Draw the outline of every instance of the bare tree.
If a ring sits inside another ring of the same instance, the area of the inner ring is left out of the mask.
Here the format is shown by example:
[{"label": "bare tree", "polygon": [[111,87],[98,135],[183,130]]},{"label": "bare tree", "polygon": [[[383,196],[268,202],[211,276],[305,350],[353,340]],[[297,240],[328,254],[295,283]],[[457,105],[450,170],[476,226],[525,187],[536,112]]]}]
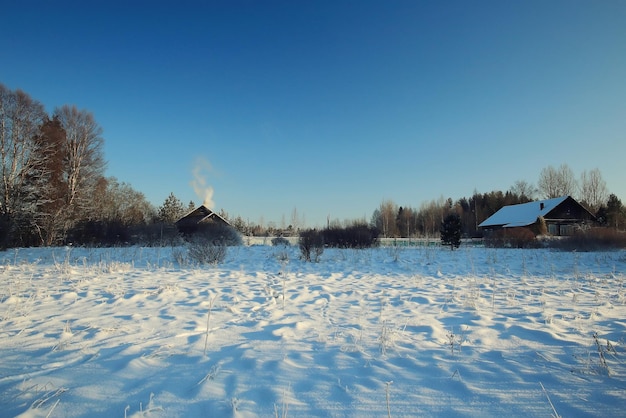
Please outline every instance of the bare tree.
[{"label": "bare tree", "polygon": [[60,108],[55,109],[54,115],[60,122],[66,134],[65,155],[64,166],[67,190],[66,195],[66,204],[72,212],[77,211],[83,214],[89,211],[89,207],[93,191],[99,179],[103,176],[105,165],[102,148],[104,141],[102,137],[102,129],[96,122],[92,114],[85,110],[79,110],[74,106],[65,105]]},{"label": "bare tree", "polygon": [[390,200],[383,200],[378,209],[375,210],[372,217],[372,223],[381,233],[383,237],[394,237],[398,236],[396,221],[396,213],[398,212],[397,205]]},{"label": "bare tree", "polygon": [[97,210],[100,220],[110,222],[117,222],[123,225],[128,226],[144,225],[151,221],[156,215],[156,211],[141,192],[134,190],[131,185],[124,182],[119,182],[117,178],[113,177],[109,177],[100,179],[97,187],[99,197],[94,206]]},{"label": "bare tree", "polygon": [[46,116],[43,105],[32,99],[21,90],[11,91],[4,86],[0,84],[0,189],[0,227],[4,236],[2,240],[5,244],[11,233],[18,241],[25,228],[30,228],[30,220],[35,212],[34,197],[37,193],[31,180],[38,161],[34,154],[34,144],[33,140]]},{"label": "bare tree", "polygon": [[572,170],[567,164],[563,164],[557,169],[551,166],[546,167],[541,171],[538,182],[538,186],[539,192],[543,198],[547,199],[559,197],[567,195],[574,195],[577,187],[576,181]]},{"label": "bare tree", "polygon": [[299,215],[296,207],[294,207],[291,214],[291,224],[293,231],[297,232],[300,228],[304,226],[304,224]]},{"label": "bare tree", "polygon": [[400,206],[398,210],[396,217],[396,224],[398,232],[401,237],[411,237],[411,227],[416,225],[412,225],[413,217],[413,210],[409,207],[404,207]]},{"label": "bare tree", "polygon": [[66,218],[64,193],[65,189],[64,170],[63,166],[64,156],[65,132],[57,119],[51,120],[47,119],[43,124],[38,135],[34,138],[35,146],[34,154],[37,161],[32,178],[33,183],[38,192],[36,196],[36,215],[32,218],[41,245],[51,245],[60,243],[64,237],[63,232]]},{"label": "bare tree", "polygon": [[418,213],[418,218],[419,228],[424,236],[429,237],[434,237],[439,233],[440,225],[444,218],[449,212],[451,208],[451,200],[440,196],[439,199],[428,202],[423,202],[420,206]]},{"label": "bare tree", "polygon": [[62,241],[66,233],[79,217],[86,218],[92,214],[95,187],[104,170],[105,164],[103,159],[101,130],[90,113],[67,106],[56,109],[53,119],[49,119],[42,105],[20,90],[12,91],[0,84],[0,228],[6,245],[6,237],[11,236],[11,244],[24,245],[50,245]]},{"label": "bare tree", "polygon": [[520,200],[524,202],[528,202],[534,200],[535,196],[537,193],[537,188],[530,183],[526,181],[522,180],[517,180],[514,184],[510,189],[511,193],[515,194]]},{"label": "bare tree", "polygon": [[596,211],[608,200],[608,191],[606,185],[606,183],[602,177],[600,170],[597,168],[588,172],[584,170],[581,174],[580,179],[580,200],[589,206],[592,211]]}]

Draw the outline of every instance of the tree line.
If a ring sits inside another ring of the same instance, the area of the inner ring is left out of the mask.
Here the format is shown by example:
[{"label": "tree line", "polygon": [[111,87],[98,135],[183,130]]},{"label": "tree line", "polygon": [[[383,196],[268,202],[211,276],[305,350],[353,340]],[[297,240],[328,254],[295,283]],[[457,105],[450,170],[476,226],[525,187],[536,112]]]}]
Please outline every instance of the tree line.
[{"label": "tree line", "polygon": [[578,180],[566,163],[558,167],[548,166],[540,171],[537,186],[523,180],[518,181],[506,191],[493,191],[485,193],[474,192],[470,197],[462,197],[455,201],[451,198],[441,198],[423,203],[416,209],[409,206],[400,206],[390,200],[384,200],[372,215],[371,224],[379,230],[382,237],[396,237],[400,238],[417,237],[439,237],[442,221],[451,213],[457,214],[461,220],[462,236],[467,237],[479,237],[483,234],[477,226],[504,206],[525,203],[541,199],[549,199],[568,195],[572,196],[596,216],[600,225],[621,229],[626,228],[626,209],[616,195],[609,192],[599,169],[583,171]]},{"label": "tree line", "polygon": [[[178,235],[173,223],[194,207],[193,201],[185,206],[172,192],[160,207],[156,208],[139,192],[126,183],[104,175],[106,164],[103,153],[103,131],[89,111],[66,105],[55,108],[51,114],[47,114],[43,105],[21,90],[11,90],[0,83],[0,248],[23,246],[49,246],[71,244],[109,245],[114,244],[152,243],[176,240]],[[369,225],[382,237],[438,237],[443,219],[450,213],[457,213],[461,219],[463,237],[479,236],[478,224],[506,205],[523,203],[537,199],[571,195],[589,208],[602,223],[621,229],[626,226],[626,215],[621,201],[613,194],[609,194],[599,169],[583,172],[578,180],[566,164],[556,168],[548,167],[541,171],[536,187],[524,181],[518,181],[508,191],[474,192],[472,196],[455,200],[441,198],[423,203],[417,208],[397,205],[389,200],[383,201],[373,214]],[[233,226],[245,235],[297,235],[306,222],[295,208],[288,223],[284,218],[280,227],[246,222],[240,217],[231,218]],[[220,216],[229,219],[228,214],[222,210]],[[355,221],[344,221],[351,225]]]},{"label": "tree line", "polygon": [[[460,217],[463,237],[482,237],[482,231],[477,226],[504,206],[526,203],[540,199],[548,199],[569,195],[573,197],[595,215],[601,225],[622,229],[626,228],[626,209],[617,195],[609,193],[599,168],[588,171],[583,171],[578,178],[566,163],[558,167],[548,166],[540,171],[537,186],[524,180],[518,180],[506,191],[496,190],[484,193],[474,191],[470,197],[462,197],[455,200],[443,197],[425,202],[416,208],[397,204],[390,200],[384,200],[373,212],[369,225],[377,230],[380,237],[389,238],[436,238],[440,237],[442,223],[448,214],[454,213]],[[238,216],[231,218],[224,214],[242,234],[254,236],[294,236],[305,223],[294,209],[289,222],[283,220],[280,226],[270,223],[266,226],[261,223],[247,222]],[[354,223],[361,223],[361,220],[346,220],[342,222],[335,220],[328,222],[327,228],[341,226],[346,228]]]},{"label": "tree line", "polygon": [[[66,105],[55,108],[51,114],[47,114],[43,105],[21,90],[11,90],[0,83],[0,248],[20,246],[48,246],[68,244],[106,244],[127,243],[133,240],[156,239],[163,234],[162,222],[169,208],[157,210],[148,202],[143,194],[135,190],[128,184],[104,175],[106,164],[103,153],[103,131],[89,111]],[[179,216],[185,209],[176,207],[177,214],[172,216]]]}]

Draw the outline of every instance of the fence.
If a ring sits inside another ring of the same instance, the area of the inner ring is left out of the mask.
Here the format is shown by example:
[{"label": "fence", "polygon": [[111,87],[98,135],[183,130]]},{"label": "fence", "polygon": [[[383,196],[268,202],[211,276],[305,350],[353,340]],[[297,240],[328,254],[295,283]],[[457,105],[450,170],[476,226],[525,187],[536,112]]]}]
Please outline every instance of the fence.
[{"label": "fence", "polygon": [[[379,238],[379,244],[383,247],[436,247],[441,246],[441,240],[438,238],[431,237],[433,238]],[[272,239],[276,237],[250,237],[244,236],[243,241],[245,245],[272,245]],[[463,239],[460,245],[467,246],[478,246],[483,245],[482,239]],[[291,245],[298,245],[298,237],[287,237],[284,239],[288,240]]]}]

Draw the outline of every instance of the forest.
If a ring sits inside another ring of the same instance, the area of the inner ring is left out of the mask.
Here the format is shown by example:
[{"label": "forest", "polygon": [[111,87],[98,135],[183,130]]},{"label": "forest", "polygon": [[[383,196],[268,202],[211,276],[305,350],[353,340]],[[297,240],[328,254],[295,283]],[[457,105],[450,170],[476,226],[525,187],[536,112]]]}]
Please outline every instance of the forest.
[{"label": "forest", "polygon": [[[0,248],[68,245],[125,245],[133,244],[156,245],[171,242],[178,237],[174,222],[194,207],[193,201],[185,206],[173,193],[157,208],[129,184],[105,175],[106,163],[103,152],[103,131],[91,112],[68,105],[57,107],[49,115],[42,104],[21,90],[11,90],[0,83]],[[374,210],[370,220],[328,220],[326,227],[365,224],[376,229],[380,237],[438,237],[441,222],[448,213],[457,213],[461,219],[463,237],[480,237],[479,224],[503,206],[565,195],[573,196],[595,214],[601,224],[623,230],[626,225],[626,211],[620,199],[609,192],[598,168],[582,172],[578,179],[566,163],[558,167],[547,166],[540,172],[537,186],[523,180],[517,181],[508,191],[473,192],[472,196],[455,199],[442,197],[422,204],[417,208],[399,205],[386,199]],[[245,236],[293,236],[306,227],[294,208],[291,221],[265,225],[246,222],[239,216],[231,216],[223,210],[219,213]]]}]

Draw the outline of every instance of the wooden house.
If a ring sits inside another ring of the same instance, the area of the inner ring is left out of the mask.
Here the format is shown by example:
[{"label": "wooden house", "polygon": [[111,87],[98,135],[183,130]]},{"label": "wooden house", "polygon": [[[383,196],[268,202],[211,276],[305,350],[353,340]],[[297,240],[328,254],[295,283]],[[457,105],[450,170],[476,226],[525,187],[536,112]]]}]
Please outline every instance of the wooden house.
[{"label": "wooden house", "polygon": [[201,227],[213,225],[224,226],[230,226],[230,223],[224,218],[210,209],[203,205],[201,205],[177,221],[176,225],[180,233],[187,235],[197,232]]},{"label": "wooden house", "polygon": [[521,227],[530,228],[538,224],[541,218],[545,223],[548,234],[558,236],[571,235],[577,226],[596,224],[596,217],[583,206],[570,196],[561,197],[515,205],[504,206],[494,214],[479,225],[488,234],[496,230]]}]

